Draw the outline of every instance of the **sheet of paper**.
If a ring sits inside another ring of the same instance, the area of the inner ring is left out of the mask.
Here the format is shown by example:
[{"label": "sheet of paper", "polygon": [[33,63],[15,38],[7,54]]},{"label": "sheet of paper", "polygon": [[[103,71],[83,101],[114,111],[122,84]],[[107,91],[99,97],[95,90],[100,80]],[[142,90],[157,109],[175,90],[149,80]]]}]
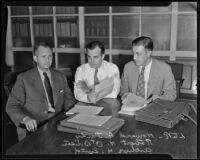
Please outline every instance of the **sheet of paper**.
[{"label": "sheet of paper", "polygon": [[114,76],[110,76],[112,77],[108,77],[103,80],[97,85],[95,87],[95,92],[97,93],[113,85],[114,83]]},{"label": "sheet of paper", "polygon": [[101,126],[111,118],[113,116],[101,116],[93,115],[81,114],[77,114],[77,115],[68,120],[68,122],[72,122],[75,123],[88,125],[95,126]]},{"label": "sheet of paper", "polygon": [[130,103],[134,104],[139,105],[147,104],[149,102],[147,100],[141,97],[134,94],[130,94],[121,102],[124,104]]},{"label": "sheet of paper", "polygon": [[121,114],[132,115],[132,116],[136,114],[133,112],[121,110],[117,113]]},{"label": "sheet of paper", "polygon": [[133,101],[128,102],[130,101],[125,101],[127,102],[124,102],[122,106],[120,111],[118,113],[124,114],[133,115],[135,114],[135,110],[136,111],[145,107],[146,107],[146,104],[142,104],[144,103],[140,104],[137,103]]},{"label": "sheet of paper", "polygon": [[85,114],[94,115],[99,114],[103,109],[103,107],[96,106],[92,106],[86,105],[76,104],[73,108],[66,112],[66,115],[68,115],[76,113],[81,113]]}]

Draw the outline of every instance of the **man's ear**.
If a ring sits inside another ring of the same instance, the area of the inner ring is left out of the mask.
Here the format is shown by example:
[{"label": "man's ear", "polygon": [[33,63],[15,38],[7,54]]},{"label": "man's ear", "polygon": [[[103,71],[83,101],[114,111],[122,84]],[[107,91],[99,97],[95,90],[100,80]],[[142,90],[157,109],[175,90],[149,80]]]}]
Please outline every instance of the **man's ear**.
[{"label": "man's ear", "polygon": [[152,51],[148,50],[147,49],[147,53],[149,57],[151,57]]},{"label": "man's ear", "polygon": [[37,63],[37,58],[34,54],[33,58],[36,63]]},{"label": "man's ear", "polygon": [[102,61],[104,59],[105,55],[106,54],[102,54]]}]

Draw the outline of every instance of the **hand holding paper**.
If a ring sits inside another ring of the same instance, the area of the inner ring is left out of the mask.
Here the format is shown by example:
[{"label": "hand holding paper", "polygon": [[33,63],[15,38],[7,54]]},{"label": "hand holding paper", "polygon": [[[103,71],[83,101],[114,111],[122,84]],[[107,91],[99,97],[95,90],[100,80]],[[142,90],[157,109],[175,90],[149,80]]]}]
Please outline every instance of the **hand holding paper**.
[{"label": "hand holding paper", "polygon": [[76,86],[86,93],[92,92],[91,91],[92,89],[88,87],[88,86],[84,80],[79,80],[77,84],[76,82]]}]

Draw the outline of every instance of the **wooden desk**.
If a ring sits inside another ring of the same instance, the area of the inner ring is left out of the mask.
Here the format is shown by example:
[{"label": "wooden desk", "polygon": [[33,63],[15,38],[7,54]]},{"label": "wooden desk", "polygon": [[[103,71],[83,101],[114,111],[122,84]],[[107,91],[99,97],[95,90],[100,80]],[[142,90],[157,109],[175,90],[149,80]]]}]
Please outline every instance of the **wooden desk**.
[{"label": "wooden desk", "polygon": [[162,127],[141,122],[135,120],[133,116],[125,115],[119,115],[117,113],[120,109],[120,102],[116,99],[105,99],[98,102],[97,105],[105,107],[101,114],[104,115],[111,115],[115,117],[119,117],[125,119],[125,124],[113,139],[109,139],[97,138],[57,131],[56,124],[65,117],[64,113],[59,114],[59,115],[51,120],[43,126],[20,142],[16,144],[7,150],[6,155],[25,155],[60,154],[97,154],[95,153],[102,154],[168,154],[175,158],[197,158],[197,127],[190,121],[182,121],[173,128],[169,129]]}]

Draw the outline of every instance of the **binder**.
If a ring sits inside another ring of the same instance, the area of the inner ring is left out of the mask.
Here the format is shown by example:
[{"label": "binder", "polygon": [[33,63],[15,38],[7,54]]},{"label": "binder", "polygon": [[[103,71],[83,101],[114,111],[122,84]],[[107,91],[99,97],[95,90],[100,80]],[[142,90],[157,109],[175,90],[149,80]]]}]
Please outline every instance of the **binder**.
[{"label": "binder", "polygon": [[104,138],[113,138],[119,130],[124,124],[124,120],[119,118],[112,117],[106,122],[103,125],[99,126],[92,126],[76,123],[69,122],[67,121],[68,119],[73,117],[74,116],[70,117],[60,121],[60,122],[57,126],[58,131],[69,132],[69,133],[82,134],[90,135],[99,137]]}]

